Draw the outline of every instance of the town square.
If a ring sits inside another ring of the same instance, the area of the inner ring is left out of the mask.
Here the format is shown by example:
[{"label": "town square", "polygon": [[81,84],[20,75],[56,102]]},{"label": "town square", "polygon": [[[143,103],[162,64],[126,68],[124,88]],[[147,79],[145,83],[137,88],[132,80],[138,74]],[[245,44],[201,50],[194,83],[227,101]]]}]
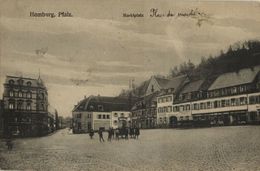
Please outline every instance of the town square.
[{"label": "town square", "polygon": [[256,1],[192,1],[170,0],[161,1],[151,0],[128,0],[124,1],[112,0],[87,0],[36,1],[32,0],[2,0],[0,6],[0,170],[81,171],[122,171],[260,171],[260,15],[259,11],[260,3]]},{"label": "town square", "polygon": [[[98,139],[98,135],[94,135],[94,139],[90,139],[88,135],[84,134],[73,134],[67,129],[62,130],[52,135],[39,138],[28,138],[16,140],[12,151],[7,151],[7,149],[1,148],[0,165],[0,169],[21,170],[111,170],[143,170],[147,171],[166,170],[178,170],[182,171],[191,170],[215,170],[219,171],[226,170],[232,170],[236,171],[245,170],[254,171],[259,170],[260,150],[260,144],[258,143],[260,139],[259,126],[235,126],[233,127],[221,127],[194,129],[176,129],[172,130],[156,129],[142,131],[138,140],[134,139],[125,140],[121,138],[119,141],[113,140],[107,143],[107,134],[104,134],[105,143],[100,143]],[[4,145],[1,141],[1,147]]]}]

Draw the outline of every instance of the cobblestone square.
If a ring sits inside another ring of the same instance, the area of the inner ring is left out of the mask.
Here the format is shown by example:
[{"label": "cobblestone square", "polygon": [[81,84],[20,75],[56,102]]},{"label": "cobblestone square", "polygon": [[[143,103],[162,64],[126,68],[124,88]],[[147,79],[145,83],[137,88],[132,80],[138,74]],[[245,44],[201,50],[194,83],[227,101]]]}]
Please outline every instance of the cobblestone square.
[{"label": "cobblestone square", "polygon": [[[226,170],[260,170],[259,160],[260,161],[260,126],[237,126],[235,127],[221,127],[197,129],[165,129],[141,130],[141,137],[137,140],[133,139],[116,141],[100,143],[96,133],[92,141],[87,134],[72,134],[66,129],[59,131],[52,135],[39,138],[32,138],[18,139],[14,141],[14,149],[8,152],[2,141],[1,144],[0,169],[34,170],[121,170],[176,170],[184,171],[189,170],[217,170],[221,171]],[[105,132],[104,136],[106,139],[107,135]]]}]

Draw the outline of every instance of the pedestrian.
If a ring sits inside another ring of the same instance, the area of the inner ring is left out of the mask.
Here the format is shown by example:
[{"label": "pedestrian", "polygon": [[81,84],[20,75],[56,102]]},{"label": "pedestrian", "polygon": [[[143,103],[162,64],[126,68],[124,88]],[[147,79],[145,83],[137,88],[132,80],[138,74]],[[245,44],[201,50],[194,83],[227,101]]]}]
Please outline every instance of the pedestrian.
[{"label": "pedestrian", "polygon": [[125,140],[128,140],[128,136],[129,132],[128,128],[125,128],[125,133],[124,131],[125,135]]},{"label": "pedestrian", "polygon": [[94,134],[94,130],[92,128],[89,133],[90,138],[93,139]]},{"label": "pedestrian", "polygon": [[113,129],[109,128],[108,133],[108,141],[111,142],[112,134],[112,130]]},{"label": "pedestrian", "polygon": [[13,146],[13,144],[11,134],[9,135],[8,136],[6,140],[6,143],[8,150],[12,150]]},{"label": "pedestrian", "polygon": [[130,138],[133,138],[134,132],[134,131],[133,127],[130,127],[130,133],[129,131]]},{"label": "pedestrian", "polygon": [[113,140],[115,136],[115,131],[112,127],[111,132]]},{"label": "pedestrian", "polygon": [[101,128],[100,127],[98,132],[99,136],[99,140],[100,142],[104,142],[103,136],[103,132]]},{"label": "pedestrian", "polygon": [[116,136],[116,140],[119,140],[119,131],[118,127],[115,131]]},{"label": "pedestrian", "polygon": [[135,135],[138,140],[138,138],[139,134],[140,136],[140,131],[138,127],[136,127],[135,130]]}]

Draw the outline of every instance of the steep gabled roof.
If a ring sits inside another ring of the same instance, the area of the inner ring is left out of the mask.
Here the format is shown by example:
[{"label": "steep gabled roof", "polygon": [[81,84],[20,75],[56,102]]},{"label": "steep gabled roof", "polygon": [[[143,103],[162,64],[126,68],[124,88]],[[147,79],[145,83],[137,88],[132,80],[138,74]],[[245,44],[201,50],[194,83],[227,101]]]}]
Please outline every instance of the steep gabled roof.
[{"label": "steep gabled roof", "polygon": [[186,75],[183,75],[175,77],[168,81],[168,83],[162,88],[166,89],[173,88],[176,90],[180,87],[178,86],[181,86],[184,81],[187,80],[187,76]]},{"label": "steep gabled roof", "polygon": [[161,88],[163,88],[167,85],[170,80],[165,78],[161,78],[156,76],[154,76],[155,79]]},{"label": "steep gabled roof", "polygon": [[204,82],[204,80],[195,80],[197,81],[192,81],[186,84],[181,91],[180,94],[188,93],[192,92],[199,91],[201,87]]},{"label": "steep gabled roof", "polygon": [[247,68],[239,70],[238,72],[232,72],[223,74],[217,77],[217,78],[210,87],[209,90],[219,89],[221,88],[230,87],[238,85],[245,84],[253,82],[260,70],[260,66],[256,66],[252,68]]}]

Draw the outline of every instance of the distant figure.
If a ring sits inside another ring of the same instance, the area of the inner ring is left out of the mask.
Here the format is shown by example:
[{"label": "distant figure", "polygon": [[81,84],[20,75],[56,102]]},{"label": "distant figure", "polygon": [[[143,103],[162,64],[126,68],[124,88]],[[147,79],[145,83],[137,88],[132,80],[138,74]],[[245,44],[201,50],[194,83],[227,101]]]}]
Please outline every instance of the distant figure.
[{"label": "distant figure", "polygon": [[108,141],[111,142],[112,134],[112,128],[109,128],[108,133]]},{"label": "distant figure", "polygon": [[125,128],[124,131],[125,135],[125,139],[128,140],[128,135],[129,133],[128,128]]},{"label": "distant figure", "polygon": [[101,141],[104,142],[103,136],[103,132],[102,129],[99,129],[98,133],[99,135],[99,139],[100,143]]},{"label": "distant figure", "polygon": [[116,136],[116,140],[119,140],[119,131],[118,127],[115,131]]},{"label": "distant figure", "polygon": [[136,127],[135,130],[135,135],[138,140],[138,138],[139,134],[140,136],[140,131],[138,127]]},{"label": "distant figure", "polygon": [[132,126],[130,129],[129,136],[130,134],[130,138],[133,138],[134,134],[134,130]]},{"label": "distant figure", "polygon": [[89,133],[90,138],[93,139],[94,134],[94,130],[92,128]]},{"label": "distant figure", "polygon": [[112,127],[111,132],[113,140],[115,136],[115,131]]},{"label": "distant figure", "polygon": [[6,143],[8,150],[12,150],[13,146],[13,144],[12,140],[11,135],[9,135],[6,140]]}]

